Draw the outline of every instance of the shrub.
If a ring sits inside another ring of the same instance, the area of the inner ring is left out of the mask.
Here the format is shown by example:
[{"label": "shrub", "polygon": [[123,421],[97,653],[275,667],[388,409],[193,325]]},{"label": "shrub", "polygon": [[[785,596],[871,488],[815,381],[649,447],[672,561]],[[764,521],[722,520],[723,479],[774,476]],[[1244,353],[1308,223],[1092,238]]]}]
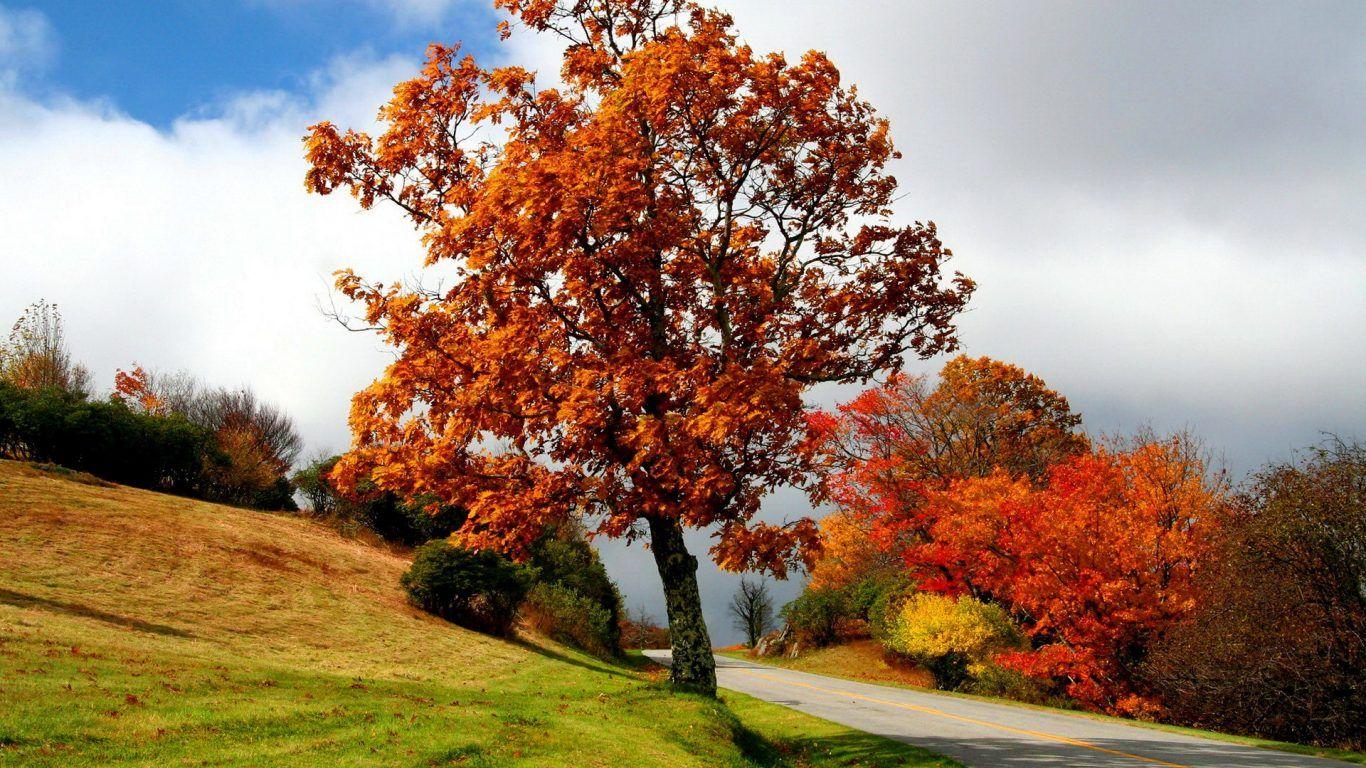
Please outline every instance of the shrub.
[{"label": "shrub", "polygon": [[474,551],[463,549],[443,540],[430,541],[416,550],[412,566],[400,580],[414,605],[466,628],[499,635],[509,634],[516,617],[517,609],[531,582],[528,570],[491,551]]},{"label": "shrub", "polygon": [[887,645],[891,650],[911,658],[925,666],[935,678],[936,686],[945,690],[957,690],[970,680],[970,665],[984,664],[996,653],[1023,646],[1023,637],[1002,608],[969,597],[955,598],[921,592],[907,599],[890,629]]},{"label": "shrub", "polygon": [[537,581],[570,590],[594,606],[594,614],[600,613],[607,618],[597,642],[607,654],[618,654],[621,646],[620,637],[621,597],[595,550],[588,542],[581,528],[567,522],[548,531],[532,546],[529,564],[535,568]]},{"label": "shrub", "polygon": [[867,620],[871,636],[886,646],[897,616],[905,602],[915,592],[909,582],[902,581],[888,586],[876,595],[867,608]]},{"label": "shrub", "polygon": [[820,647],[849,639],[871,635],[881,638],[884,634],[885,614],[891,606],[896,606],[904,594],[910,590],[910,583],[899,575],[887,572],[873,572],[858,580],[842,586],[832,587],[810,586],[796,599],[783,608],[781,613],[800,643]]},{"label": "shrub", "polygon": [[529,626],[559,642],[564,643],[603,657],[615,656],[618,652],[618,628],[612,615],[599,603],[564,585],[543,582],[533,585],[522,608],[522,617]]},{"label": "shrub", "polygon": [[0,381],[0,453],[15,458],[57,464],[114,482],[145,488],[190,493],[201,488],[205,458],[213,453],[211,435],[182,418],[139,414],[120,403],[85,400],[82,396],[58,388],[24,389]]},{"label": "shrub", "polygon": [[794,600],[785,606],[781,613],[793,630],[800,643],[821,647],[838,642],[840,623],[848,616],[848,600],[844,591],[836,588],[808,588]]},{"label": "shrub", "polygon": [[452,506],[439,506],[434,514],[427,509],[434,504],[435,499],[421,498],[407,504],[392,493],[375,493],[368,482],[361,488],[359,497],[348,497],[340,492],[330,478],[330,472],[341,457],[335,456],[314,461],[293,475],[293,482],[305,499],[310,510],[320,516],[341,522],[344,527],[357,526],[369,530],[385,541],[414,547],[432,540],[448,538],[462,526],[466,518],[465,510]]},{"label": "shrub", "polygon": [[979,695],[990,696],[1035,704],[1053,703],[1039,682],[1018,670],[987,662],[970,665],[967,671],[971,679],[966,684],[967,691]]}]

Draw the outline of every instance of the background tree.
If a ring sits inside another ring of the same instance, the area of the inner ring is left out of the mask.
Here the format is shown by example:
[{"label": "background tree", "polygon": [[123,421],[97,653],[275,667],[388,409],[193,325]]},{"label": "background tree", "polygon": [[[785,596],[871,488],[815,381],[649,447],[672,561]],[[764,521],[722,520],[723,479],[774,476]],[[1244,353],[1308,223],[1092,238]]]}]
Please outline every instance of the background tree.
[{"label": "background tree", "polygon": [[440,504],[435,497],[423,496],[404,501],[393,493],[380,490],[371,482],[361,482],[349,492],[342,492],[331,478],[331,472],[341,457],[320,455],[306,464],[290,478],[312,514],[338,522],[344,532],[363,527],[386,542],[413,547],[438,538],[448,538],[463,525],[466,515],[461,508]]},{"label": "background tree", "polygon": [[110,398],[140,413],[154,415],[165,415],[171,412],[169,405],[156,392],[152,375],[139,365],[135,365],[130,371],[116,369],[114,390]]},{"label": "background tree", "polygon": [[201,494],[213,500],[267,509],[296,509],[289,473],[302,448],[302,440],[291,417],[278,407],[261,400],[246,386],[233,389],[206,387],[188,373],[164,374],[153,372],[136,365],[129,371],[116,371],[112,400],[140,413],[156,416],[177,416],[203,429],[213,436],[214,450],[207,456],[200,478]]},{"label": "background tree", "polygon": [[[828,577],[851,581],[862,575],[860,569],[877,568],[881,559],[866,555],[869,548],[900,560],[910,550],[934,543],[937,509],[929,503],[937,493],[968,478],[986,478],[973,492],[982,498],[1017,484],[1021,490],[1046,480],[1050,466],[1087,449],[1088,441],[1079,429],[1081,416],[1072,412],[1066,398],[1048,387],[1042,379],[1013,365],[987,358],[956,357],[946,363],[933,387],[926,377],[898,376],[839,407],[835,414],[821,414],[817,424],[826,436],[832,467],[826,481],[829,494],[840,510],[829,524],[833,562],[816,564],[819,585]],[[922,579],[953,578],[948,561],[927,572],[917,567],[913,577]],[[972,530],[952,531],[955,535],[984,534],[985,518]],[[970,592],[983,596],[970,584]],[[965,554],[975,560],[980,553]]]},{"label": "background tree", "polygon": [[933,388],[924,376],[895,376],[885,385],[867,391],[839,409],[833,448],[847,462],[895,462],[901,474],[922,481],[985,476],[999,469],[1010,475],[1040,480],[1055,462],[1085,450],[1089,442],[1080,431],[1081,416],[1071,411],[1068,400],[1037,377],[1016,366],[985,357],[959,356],[945,363]]},{"label": "background tree", "polygon": [[1360,443],[1335,440],[1309,451],[1297,461],[1268,467],[1240,494],[1216,540],[1216,557],[1197,575],[1199,606],[1160,640],[1147,667],[1150,678],[1178,721],[1203,727],[1285,740],[1360,750],[1366,742],[1366,450]]},{"label": "background tree", "polygon": [[903,566],[898,558],[874,540],[871,532],[872,522],[865,517],[851,510],[837,510],[822,518],[819,525],[822,539],[822,550],[810,573],[809,588],[844,588],[870,578],[879,578],[900,572]]},{"label": "background tree", "polygon": [[66,344],[62,318],[57,305],[41,300],[29,306],[13,326],[7,341],[0,349],[0,379],[23,389],[55,388],[84,397],[91,395],[91,377],[89,371],[82,365],[73,361]]},{"label": "background tree", "polygon": [[819,458],[801,395],[815,383],[861,380],[898,367],[904,354],[931,356],[956,347],[954,319],[973,291],[971,280],[940,274],[948,257],[932,224],[891,225],[896,182],[884,169],[895,156],[887,122],[847,87],[828,58],[813,51],[794,63],[739,44],[728,16],[679,0],[497,0],[521,25],[565,39],[564,89],[539,88],[521,67],[484,70],[452,48],[434,45],[419,76],[398,86],[379,116],[387,129],[377,140],[321,122],[307,135],[308,189],[324,194],[347,187],[365,208],[383,199],[398,205],[421,229],[429,266],[440,263],[451,287],[440,292],[370,283],[343,272],[337,285],[397,351],[398,360],[354,401],[351,420],[357,443],[333,473],[344,486],[365,478],[404,497],[427,493],[470,510],[462,537],[468,545],[522,554],[544,528],[574,514],[585,515],[594,535],[648,539],[665,591],[676,685],[714,693],[714,665],[696,583],[696,560],[683,543],[686,527],[713,531],[712,557],[722,568],[784,574],[815,551],[818,531],[809,518],[778,525],[753,520],[764,496],[780,486],[814,487]]},{"label": "background tree", "polygon": [[733,620],[733,627],[744,635],[747,646],[752,648],[773,628],[774,606],[766,582],[742,579],[729,605],[729,612]]},{"label": "background tree", "polygon": [[627,610],[621,621],[620,640],[624,649],[656,649],[670,646],[667,628],[659,626],[656,617],[642,604]]}]

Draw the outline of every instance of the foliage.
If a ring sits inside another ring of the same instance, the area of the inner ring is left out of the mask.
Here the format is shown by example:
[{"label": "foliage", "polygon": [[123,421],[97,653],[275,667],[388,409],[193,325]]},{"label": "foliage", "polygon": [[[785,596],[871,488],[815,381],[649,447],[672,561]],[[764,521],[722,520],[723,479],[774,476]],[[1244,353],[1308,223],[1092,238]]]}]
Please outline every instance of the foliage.
[{"label": "foliage", "polygon": [[851,614],[866,621],[869,635],[876,638],[885,639],[890,629],[891,623],[905,599],[915,592],[914,585],[901,573],[884,573],[874,574],[848,587],[848,608]]},{"label": "foliage", "polygon": [[347,188],[366,209],[379,199],[396,203],[420,228],[430,264],[454,278],[442,291],[368,283],[347,271],[337,281],[399,357],[352,405],[356,446],[337,468],[345,488],[367,479],[405,498],[424,491],[468,509],[475,524],[463,534],[472,545],[524,553],[547,526],[575,513],[597,522],[593,533],[620,538],[648,528],[669,607],[677,681],[715,687],[691,555],[683,544],[683,528],[720,530],[710,554],[722,568],[784,574],[814,551],[817,530],[809,518],[782,527],[754,521],[761,499],[776,487],[812,487],[819,458],[801,395],[818,382],[861,380],[898,366],[905,355],[930,356],[956,347],[954,320],[974,289],[969,279],[942,275],[949,254],[932,224],[892,225],[896,183],[885,168],[895,157],[887,122],[845,85],[830,60],[812,51],[795,63],[739,43],[728,16],[677,0],[609,0],[601,3],[498,0],[525,28],[566,38],[562,89],[538,88],[530,72],[515,66],[486,71],[451,47],[433,45],[421,74],[398,86],[379,116],[385,131],[377,139],[320,122],[306,136],[307,188],[322,194]]},{"label": "foliage", "polygon": [[866,517],[847,510],[837,510],[820,520],[821,552],[812,569],[808,585],[817,588],[842,588],[863,580],[885,578],[896,574],[900,567],[899,561],[871,536],[872,523]]},{"label": "foliage", "polygon": [[1216,544],[1218,556],[1197,578],[1201,599],[1197,610],[1166,634],[1152,654],[1148,673],[1176,721],[1240,733],[1360,750],[1366,741],[1366,578],[1366,450],[1360,443],[1335,440],[1310,451],[1297,462],[1271,466],[1259,473],[1234,506]]},{"label": "foliage", "polygon": [[1037,680],[1016,669],[1002,666],[993,662],[986,662],[969,667],[970,679],[966,681],[965,690],[971,694],[1007,699],[1032,704],[1054,704],[1057,700],[1048,694],[1046,687]]},{"label": "foliage", "polygon": [[19,388],[33,390],[58,389],[82,399],[91,395],[91,379],[89,371],[82,365],[73,361],[66,344],[62,317],[57,305],[41,300],[26,308],[14,325],[6,343],[0,346],[0,380]]},{"label": "foliage", "polygon": [[535,630],[555,640],[605,658],[619,654],[619,627],[613,615],[603,605],[560,583],[537,582],[531,587],[523,604],[520,613],[524,621]]},{"label": "foliage", "polygon": [[1144,690],[1138,675],[1151,642],[1195,605],[1194,575],[1209,559],[1209,543],[1227,499],[1220,479],[1208,473],[1199,445],[1185,435],[1165,439],[1141,438],[1120,451],[1099,449],[1054,467],[1047,487],[1033,492],[1020,502],[1000,506],[1009,535],[1001,539],[1007,568],[992,562],[979,579],[1019,614],[1027,617],[1036,650],[1011,660],[1023,672],[1061,684],[1066,694],[1090,707],[1126,714],[1152,715],[1159,703]]},{"label": "foliage", "polygon": [[232,389],[205,387],[187,373],[168,375],[150,372],[137,364],[130,371],[116,371],[111,399],[137,412],[152,416],[175,416],[186,420],[208,431],[214,437],[215,449],[206,459],[198,491],[205,498],[232,504],[267,509],[297,510],[288,473],[302,446],[302,440],[289,416],[277,407],[262,401],[247,387]]},{"label": "foliage", "polygon": [[762,637],[772,629],[774,606],[765,581],[753,582],[747,579],[742,579],[728,606],[728,611],[732,619],[734,629],[744,635],[746,644],[749,648],[754,648]]},{"label": "foliage", "polygon": [[957,598],[925,593],[912,595],[905,601],[889,629],[887,644],[891,650],[909,657],[924,665],[934,676],[937,688],[955,690],[968,680],[972,668],[990,661],[996,654],[1021,647],[1024,637],[1002,608],[966,596]]},{"label": "foliage", "polygon": [[620,623],[622,609],[620,593],[608,574],[597,552],[587,540],[582,529],[572,523],[564,523],[547,532],[533,547],[527,563],[535,569],[537,581],[573,592],[593,607],[593,616],[600,614],[606,618],[599,624],[595,619],[593,625],[598,633],[592,650],[596,653],[617,654],[621,650]]},{"label": "foliage", "polygon": [[128,485],[186,493],[195,492],[200,486],[205,457],[212,453],[212,438],[202,429],[178,417],[163,418],[136,413],[119,403],[88,401],[77,394],[56,388],[23,389],[7,382],[0,382],[0,455],[52,463],[90,473],[107,480]]},{"label": "foliage", "polygon": [[509,635],[516,617],[517,609],[531,584],[531,572],[490,550],[474,551],[465,549],[442,540],[435,540],[421,546],[415,551],[412,565],[399,580],[414,605],[463,627],[497,635]]},{"label": "foliage", "polygon": [[849,616],[847,594],[842,590],[831,588],[810,588],[805,590],[795,599],[783,607],[781,614],[793,630],[799,642],[819,648],[839,641],[841,624]]},{"label": "foliage", "polygon": [[797,640],[805,645],[819,647],[872,635],[883,637],[887,614],[898,608],[902,599],[913,588],[902,573],[888,570],[874,570],[856,581],[837,587],[808,584],[800,596],[783,608],[781,614],[795,633]]},{"label": "foliage", "polygon": [[159,395],[155,390],[153,375],[136,363],[130,371],[116,369],[114,388],[110,398],[140,413],[154,415],[169,415],[171,411],[169,402]]},{"label": "foliage", "polygon": [[926,377],[899,375],[839,407],[837,414],[824,416],[824,427],[830,438],[829,446],[844,471],[834,476],[834,491],[846,510],[859,510],[877,503],[892,504],[898,497],[883,487],[889,475],[908,488],[965,477],[982,477],[1002,470],[1009,476],[1043,480],[1053,463],[1086,450],[1089,441],[1079,431],[1081,416],[1072,412],[1066,398],[1049,388],[1041,378],[1012,365],[984,357],[958,356],[945,364],[933,389]]},{"label": "foliage", "polygon": [[[1197,441],[1185,434],[1163,439],[1150,434],[1094,447],[1075,431],[1080,418],[1070,412],[1065,399],[1022,370],[986,359],[950,361],[933,391],[921,380],[897,379],[854,400],[827,424],[839,470],[830,478],[830,489],[846,521],[834,526],[866,533],[844,536],[900,560],[904,576],[926,591],[992,600],[1020,618],[1034,648],[1002,657],[1002,661],[1095,709],[1151,715],[1159,704],[1139,679],[1139,670],[1153,640],[1194,605],[1192,578],[1207,554],[1209,538],[1225,499],[1222,477],[1209,473]],[[846,547],[836,535],[835,555]]]},{"label": "foliage", "polygon": [[304,498],[309,510],[316,515],[367,529],[386,541],[407,546],[417,546],[431,540],[450,537],[464,524],[466,517],[462,509],[437,504],[433,497],[419,498],[411,502],[404,502],[392,493],[377,491],[372,483],[362,483],[354,494],[345,494],[337,488],[330,475],[340,456],[313,460],[292,476],[292,482]]}]

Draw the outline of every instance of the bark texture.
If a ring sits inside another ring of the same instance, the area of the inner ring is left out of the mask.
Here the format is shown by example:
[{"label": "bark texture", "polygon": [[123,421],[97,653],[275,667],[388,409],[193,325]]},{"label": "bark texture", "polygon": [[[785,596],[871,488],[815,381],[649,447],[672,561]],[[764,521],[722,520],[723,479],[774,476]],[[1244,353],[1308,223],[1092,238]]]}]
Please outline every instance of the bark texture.
[{"label": "bark texture", "polygon": [[651,547],[661,579],[666,600],[672,654],[671,681],[675,687],[712,696],[716,693],[715,662],[703,614],[696,577],[698,561],[687,551],[681,529],[676,520],[651,518],[649,522],[651,535]]}]

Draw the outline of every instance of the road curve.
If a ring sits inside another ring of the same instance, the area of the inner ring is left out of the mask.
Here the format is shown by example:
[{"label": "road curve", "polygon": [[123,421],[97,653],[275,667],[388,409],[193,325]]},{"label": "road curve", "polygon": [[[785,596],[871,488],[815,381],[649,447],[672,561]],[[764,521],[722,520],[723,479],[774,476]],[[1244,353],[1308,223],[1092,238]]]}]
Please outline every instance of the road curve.
[{"label": "road curve", "polygon": [[[854,728],[918,746],[953,757],[973,768],[1065,766],[1069,768],[1133,768],[1146,765],[1173,768],[1327,768],[1348,763],[1262,749],[1082,716],[858,682],[789,670],[723,657],[716,657],[719,686]],[[645,655],[661,663],[669,663],[669,651],[645,651]]]}]

